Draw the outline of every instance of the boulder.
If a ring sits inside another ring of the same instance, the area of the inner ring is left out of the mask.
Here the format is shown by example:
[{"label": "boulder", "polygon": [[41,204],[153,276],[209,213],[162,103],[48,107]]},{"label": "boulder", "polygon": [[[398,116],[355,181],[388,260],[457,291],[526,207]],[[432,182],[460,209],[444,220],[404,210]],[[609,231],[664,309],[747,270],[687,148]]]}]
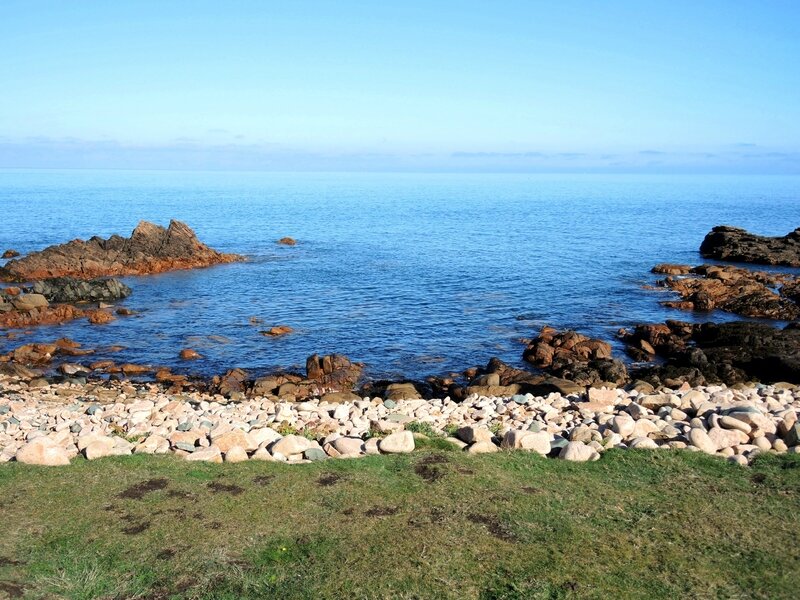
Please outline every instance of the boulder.
[{"label": "boulder", "polygon": [[295,435],[287,435],[273,444],[270,450],[271,450],[272,454],[278,453],[287,457],[294,455],[302,454],[306,450],[312,447],[313,445],[311,441],[304,437]]},{"label": "boulder", "polygon": [[35,465],[50,466],[63,466],[69,464],[69,457],[66,450],[48,438],[42,437],[33,440],[27,443],[17,450],[15,457],[18,462]]},{"label": "boulder", "polygon": [[222,454],[217,446],[212,445],[207,448],[197,449],[185,456],[185,460],[190,461],[197,461],[217,463],[222,463],[223,459]]},{"label": "boulder", "polygon": [[499,451],[498,447],[494,443],[490,441],[480,441],[471,445],[466,448],[466,452],[472,454],[495,453]]},{"label": "boulder", "polygon": [[12,301],[14,308],[20,311],[30,311],[39,308],[44,308],[49,306],[49,302],[42,294],[34,293],[27,293],[15,297]]},{"label": "boulder", "polygon": [[580,462],[584,462],[592,460],[596,460],[600,458],[599,453],[592,447],[581,442],[572,441],[565,445],[558,454],[558,458],[569,461]]},{"label": "boulder", "polygon": [[415,447],[414,437],[412,433],[408,431],[403,431],[391,434],[380,440],[378,444],[379,450],[383,453],[395,454],[402,453],[409,453],[413,451]]},{"label": "boulder", "polygon": [[467,444],[471,444],[484,441],[491,442],[493,438],[493,434],[486,426],[475,426],[471,425],[459,428],[456,432],[455,436]]}]

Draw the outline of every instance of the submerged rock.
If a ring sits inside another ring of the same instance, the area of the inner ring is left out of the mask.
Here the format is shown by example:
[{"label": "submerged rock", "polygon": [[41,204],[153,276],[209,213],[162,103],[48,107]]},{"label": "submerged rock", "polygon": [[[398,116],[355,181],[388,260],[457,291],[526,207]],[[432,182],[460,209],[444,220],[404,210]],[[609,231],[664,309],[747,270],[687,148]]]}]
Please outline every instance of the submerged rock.
[{"label": "submerged rock", "polygon": [[23,258],[10,260],[0,271],[0,278],[18,281],[28,281],[65,276],[86,279],[109,276],[150,274],[174,270],[196,268],[243,260],[241,256],[217,252],[199,241],[195,233],[184,223],[172,220],[167,228],[143,221],[138,224],[128,239],[115,234],[106,240],[97,236],[86,241],[77,239],[64,244],[51,246],[41,251],[31,253]]},{"label": "submerged rock", "polygon": [[772,237],[760,236],[750,233],[743,229],[727,226],[716,226],[705,237],[700,247],[700,252],[704,257],[731,261],[784,266],[800,267],[800,228],[796,229],[783,237]]}]

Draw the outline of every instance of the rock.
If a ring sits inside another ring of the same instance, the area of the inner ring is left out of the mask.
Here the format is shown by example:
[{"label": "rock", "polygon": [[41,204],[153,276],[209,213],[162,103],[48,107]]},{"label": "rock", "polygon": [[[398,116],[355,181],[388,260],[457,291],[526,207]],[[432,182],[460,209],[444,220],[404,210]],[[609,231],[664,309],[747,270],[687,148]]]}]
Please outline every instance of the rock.
[{"label": "rock", "polygon": [[413,451],[415,447],[414,437],[410,431],[403,431],[391,434],[380,440],[378,444],[379,450],[383,453],[397,454],[400,453],[409,453]]},{"label": "rock", "polygon": [[705,257],[728,261],[800,267],[800,228],[782,237],[766,237],[752,234],[743,229],[727,226],[716,226],[705,237],[700,247],[700,253]]},{"label": "rock", "polygon": [[[663,327],[667,331],[654,338],[656,351],[667,362],[662,366],[639,369],[634,375],[657,381],[677,377],[693,385],[705,385],[709,383],[724,383],[730,385],[755,379],[767,383],[779,381],[800,382],[800,327],[787,326],[780,329],[761,323],[741,321],[737,322],[693,324],[670,320]],[[643,333],[638,326],[635,332],[622,335],[626,343],[633,343]],[[689,394],[699,393],[692,390]]]},{"label": "rock", "polygon": [[716,454],[717,450],[717,445],[709,436],[706,432],[699,428],[691,428],[687,436],[690,443],[702,451],[708,454]]},{"label": "rock", "polygon": [[509,430],[504,436],[502,444],[503,448],[531,450],[546,456],[551,450],[549,433],[543,432],[535,432],[523,430]]},{"label": "rock", "polygon": [[115,441],[109,437],[96,437],[82,450],[88,460],[92,460],[106,457],[116,455],[115,446]]},{"label": "rock", "polygon": [[20,256],[19,252],[13,249],[8,249],[6,250],[5,250],[0,258],[4,259],[8,259],[13,258]]},{"label": "rock", "polygon": [[483,441],[491,442],[493,437],[492,433],[487,427],[474,426],[470,425],[459,428],[456,432],[455,436],[467,444],[471,444]]},{"label": "rock", "polygon": [[192,230],[183,223],[173,220],[167,228],[143,221],[138,224],[128,239],[115,235],[107,239],[93,237],[87,241],[76,240],[63,244],[49,247],[39,252],[33,252],[22,258],[10,260],[3,269],[9,278],[18,281],[27,281],[66,276],[87,279],[108,276],[137,275],[208,266],[242,260],[240,256],[216,252],[200,242]]},{"label": "rock", "polygon": [[212,430],[211,440],[213,444],[217,446],[222,453],[226,453],[232,448],[238,446],[248,451],[253,451],[258,448],[258,444],[254,442],[249,435],[240,429],[236,428],[218,435],[214,435]]},{"label": "rock", "polygon": [[653,440],[647,437],[637,437],[631,441],[628,448],[635,449],[658,449],[658,444]]},{"label": "rock", "polygon": [[10,354],[15,362],[27,365],[39,365],[49,363],[59,348],[54,344],[35,344],[26,344],[18,347]]},{"label": "rock", "polygon": [[682,300],[678,302],[668,301],[663,303],[667,306],[685,309],[707,311],[718,309],[750,317],[790,320],[800,317],[800,308],[795,297],[795,290],[800,290],[800,278],[786,273],[767,273],[731,266],[709,265],[705,264],[691,269],[690,275],[677,278],[669,277],[658,282],[658,285],[671,288],[681,296]]},{"label": "rock", "polygon": [[48,438],[42,437],[33,440],[27,443],[17,450],[15,457],[18,462],[35,465],[50,466],[63,466],[69,464],[69,458],[65,449]]},{"label": "rock", "polygon": [[49,306],[49,303],[43,295],[36,293],[26,293],[28,294],[23,294],[16,297],[12,300],[12,304],[18,311],[30,311],[39,308],[44,308]]},{"label": "rock", "polygon": [[732,447],[738,444],[745,444],[749,442],[749,436],[745,433],[739,430],[733,429],[723,429],[719,427],[712,427],[708,432],[708,436],[716,446],[718,450],[721,450]]},{"label": "rock", "polygon": [[0,311],[0,327],[15,328],[23,328],[32,326],[61,323],[80,318],[85,316],[85,312],[72,305],[60,305],[37,308],[29,311],[16,310],[5,312]]},{"label": "rock", "polygon": [[490,441],[479,441],[467,447],[466,451],[471,454],[495,453],[499,451],[498,447],[494,443]]},{"label": "rock", "polygon": [[565,460],[577,462],[584,462],[599,459],[600,455],[595,449],[581,442],[573,442],[568,443],[558,454],[558,458]]},{"label": "rock", "polygon": [[185,460],[190,461],[199,461],[217,463],[222,463],[223,459],[222,454],[217,446],[212,445],[207,448],[197,449],[193,452],[185,456]]},{"label": "rock", "polygon": [[409,382],[403,383],[395,383],[389,384],[386,388],[384,396],[386,400],[394,401],[420,399],[421,396],[413,384]]},{"label": "rock", "polygon": [[313,445],[310,440],[304,437],[295,435],[287,435],[275,443],[271,448],[271,452],[274,454],[279,453],[287,457],[294,455],[301,454],[306,450],[312,447]]},{"label": "rock", "polygon": [[612,358],[610,345],[600,340],[590,338],[571,330],[561,332],[549,327],[544,327],[536,338],[529,343],[522,357],[535,366],[548,371],[557,378],[568,380],[574,384],[585,386],[606,382],[621,385],[628,379],[626,366],[620,361]]},{"label": "rock", "polygon": [[224,454],[224,462],[229,463],[234,463],[243,462],[248,460],[248,455],[246,451],[242,446],[237,446],[235,445],[230,447],[227,451],[223,450]]},{"label": "rock", "polygon": [[266,336],[273,337],[278,337],[282,336],[287,335],[294,332],[293,328],[287,325],[279,325],[271,327],[269,330],[260,331],[261,334]]},{"label": "rock", "polygon": [[332,442],[333,447],[341,454],[347,454],[360,453],[363,451],[364,443],[361,438],[344,436],[339,438],[338,438]]},{"label": "rock", "polygon": [[787,429],[787,433],[784,438],[787,446],[792,447],[800,445],[800,422],[797,422]]},{"label": "rock", "polygon": [[620,414],[613,417],[611,421],[612,431],[621,435],[625,439],[632,435],[633,432],[636,425],[636,420],[625,414]]},{"label": "rock", "polygon": [[186,349],[180,350],[179,358],[183,360],[195,360],[203,357],[196,351],[192,349]]},{"label": "rock", "polygon": [[678,275],[685,275],[689,273],[692,267],[688,265],[680,265],[663,263],[655,266],[650,271],[655,274]]},{"label": "rock", "polygon": [[153,454],[164,454],[169,452],[170,443],[167,439],[159,435],[151,434],[137,445],[134,449],[134,453]]},{"label": "rock", "polygon": [[315,354],[307,358],[306,365],[307,377],[316,387],[324,392],[331,391],[351,391],[361,377],[363,365],[357,363],[353,363],[347,358],[341,355],[333,354],[320,357]]},{"label": "rock", "polygon": [[290,246],[294,246],[297,244],[296,240],[290,237],[283,237],[277,241],[277,244],[281,245]]},{"label": "rock", "polygon": [[108,311],[104,310],[97,310],[89,313],[88,321],[92,324],[106,324],[115,320],[114,315]]},{"label": "rock", "polygon": [[662,406],[678,406],[680,403],[678,398],[670,394],[658,394],[654,395],[648,395],[643,397],[638,400],[638,404],[652,411],[657,412]]},{"label": "rock", "polygon": [[313,447],[308,449],[303,452],[303,456],[306,460],[315,461],[319,461],[324,460],[328,458],[327,454],[319,447]]},{"label": "rock", "polygon": [[133,292],[130,288],[116,279],[103,279],[83,280],[70,277],[58,277],[36,281],[33,285],[33,291],[44,296],[49,302],[62,303],[92,302],[96,303],[117,301],[128,297]]},{"label": "rock", "polygon": [[361,397],[352,392],[346,391],[340,392],[328,392],[321,397],[321,401],[330,403],[331,404],[336,404],[348,402],[355,402],[361,400]]},{"label": "rock", "polygon": [[745,433],[745,434],[749,434],[752,428],[748,424],[741,420],[726,415],[719,418],[719,423],[720,427],[727,429],[736,429]]},{"label": "rock", "polygon": [[218,378],[217,382],[215,386],[218,393],[226,397],[230,397],[234,393],[240,393],[245,391],[245,382],[247,378],[247,374],[244,370],[236,368],[228,371],[222,377]]}]

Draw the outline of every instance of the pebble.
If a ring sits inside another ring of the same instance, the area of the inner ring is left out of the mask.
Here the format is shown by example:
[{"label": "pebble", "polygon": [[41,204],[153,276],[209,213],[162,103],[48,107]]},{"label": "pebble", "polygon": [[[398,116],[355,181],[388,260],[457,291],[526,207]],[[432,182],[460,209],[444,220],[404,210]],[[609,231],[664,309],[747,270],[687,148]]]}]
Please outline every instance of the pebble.
[{"label": "pebble", "polygon": [[[404,429],[410,422],[424,423],[438,433],[453,428],[458,432],[447,441],[473,452],[492,452],[501,447],[586,460],[595,459],[608,448],[681,448],[737,458],[735,462],[749,461],[759,452],[799,452],[800,389],[794,387],[760,386],[729,389],[722,386],[687,388],[656,393],[593,388],[586,394],[534,396],[530,394],[502,397],[470,396],[458,403],[448,398],[433,400],[416,399],[410,387],[395,390],[392,398],[360,398],[352,394],[330,395],[297,403],[262,397],[226,403],[219,397],[191,391],[171,396],[156,384],[106,383],[73,383],[23,382],[9,376],[0,376],[0,460],[9,461],[28,445],[29,460],[44,460],[46,449],[51,463],[62,464],[80,452],[92,458],[133,452],[155,454],[171,452],[191,460],[280,460],[300,464],[327,457],[349,458],[382,452],[411,452],[414,448],[414,436]],[[283,435],[277,430],[285,427],[302,434]],[[136,448],[121,436],[139,437]]]}]

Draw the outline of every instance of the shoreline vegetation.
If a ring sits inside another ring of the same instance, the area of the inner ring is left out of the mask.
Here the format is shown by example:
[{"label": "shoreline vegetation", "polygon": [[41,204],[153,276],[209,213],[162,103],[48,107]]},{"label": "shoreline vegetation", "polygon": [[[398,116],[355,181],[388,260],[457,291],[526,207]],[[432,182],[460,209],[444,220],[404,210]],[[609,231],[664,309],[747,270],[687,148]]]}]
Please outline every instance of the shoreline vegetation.
[{"label": "shoreline vegetation", "polygon": [[797,498],[800,493],[800,455],[760,455],[747,470],[700,453],[610,450],[601,461],[581,464],[543,459],[534,453],[504,452],[476,456],[426,445],[413,454],[318,462],[299,468],[273,462],[250,461],[233,465],[185,462],[172,456],[113,457],[97,461],[79,461],[57,470],[12,463],[0,467],[0,489],[4,517],[0,522],[0,595],[13,598],[241,600],[245,599],[432,598],[479,600],[514,600],[588,598],[795,598],[799,564],[795,538],[800,527]]}]

